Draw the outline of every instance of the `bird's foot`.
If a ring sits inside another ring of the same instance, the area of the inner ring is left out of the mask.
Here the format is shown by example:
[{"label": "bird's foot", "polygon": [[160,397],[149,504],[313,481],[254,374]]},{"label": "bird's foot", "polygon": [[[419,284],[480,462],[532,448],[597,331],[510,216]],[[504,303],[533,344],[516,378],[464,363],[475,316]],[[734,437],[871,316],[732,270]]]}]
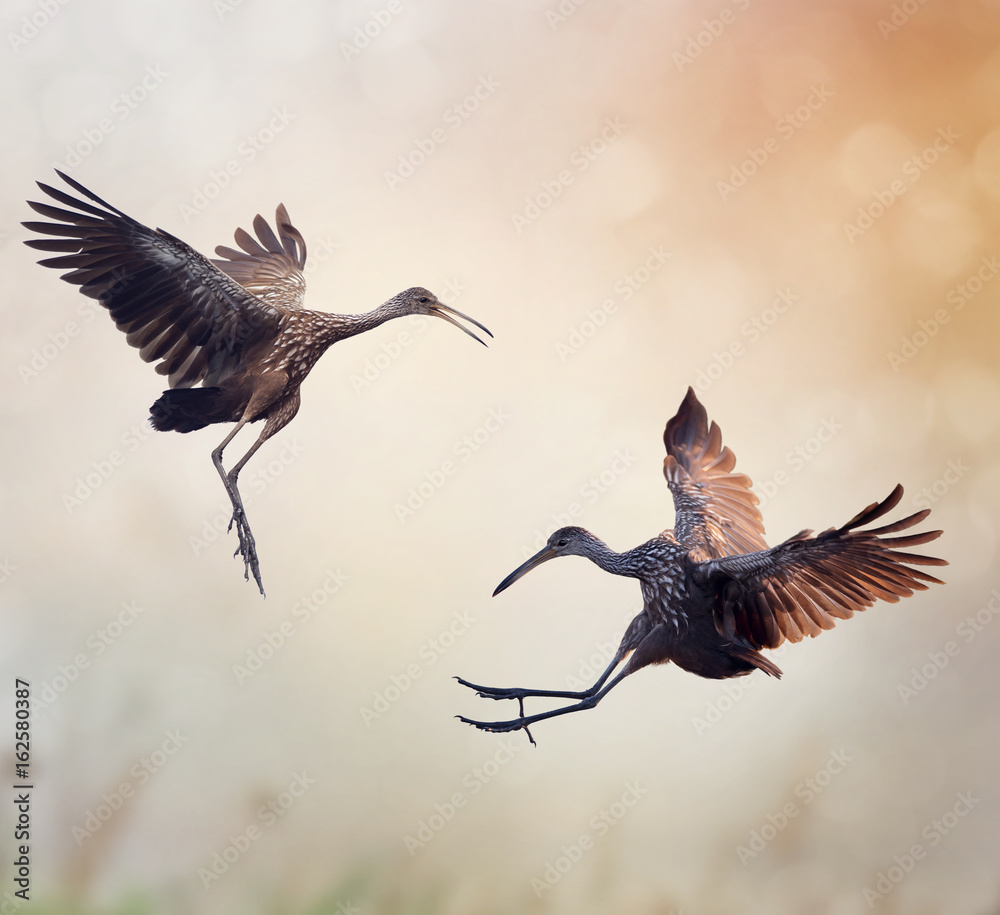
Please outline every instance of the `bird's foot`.
[{"label": "bird's foot", "polygon": [[504,733],[523,729],[532,745],[537,746],[536,742],[530,732],[528,726],[529,720],[524,717],[522,709],[520,718],[514,720],[502,722],[483,722],[470,719],[463,716],[455,716],[461,721],[477,728],[481,730],[498,733]]},{"label": "bird's foot", "polygon": [[523,719],[524,715],[523,698],[528,695],[532,692],[521,688],[496,688],[479,686],[471,683],[459,677],[454,677],[460,684],[476,691],[478,696],[497,700],[506,699],[516,699],[519,704],[519,714]]},{"label": "bird's foot", "polygon": [[462,721],[483,730],[495,732],[506,732],[515,730],[524,729],[532,745],[537,745],[526,724],[523,704],[524,694],[531,692],[522,688],[499,688],[479,686],[459,677],[454,677],[460,684],[474,690],[478,696],[497,700],[506,699],[517,699],[519,707],[519,718],[514,721],[490,723],[476,721],[460,716],[456,716]]},{"label": "bird's foot", "polygon": [[245,565],[245,580],[249,580],[251,571],[262,596],[265,595],[261,579],[258,559],[255,545],[255,541],[242,507],[236,507],[226,532],[231,531],[235,523],[239,540],[239,545],[233,556],[241,555]]}]

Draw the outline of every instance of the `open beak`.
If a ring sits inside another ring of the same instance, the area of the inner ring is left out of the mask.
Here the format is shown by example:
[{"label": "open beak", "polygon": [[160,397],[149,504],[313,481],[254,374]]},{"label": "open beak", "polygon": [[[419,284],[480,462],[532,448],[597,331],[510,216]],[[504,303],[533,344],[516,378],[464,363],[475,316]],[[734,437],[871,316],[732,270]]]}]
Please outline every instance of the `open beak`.
[{"label": "open beak", "polygon": [[547,546],[529,559],[508,576],[498,585],[492,595],[495,596],[507,588],[534,568],[556,556],[557,552]]},{"label": "open beak", "polygon": [[483,325],[474,319],[438,301],[431,305],[429,310],[429,314],[437,316],[452,324],[485,346],[488,345],[473,332],[458,322],[455,318],[460,318],[476,326],[492,338],[493,334]]}]

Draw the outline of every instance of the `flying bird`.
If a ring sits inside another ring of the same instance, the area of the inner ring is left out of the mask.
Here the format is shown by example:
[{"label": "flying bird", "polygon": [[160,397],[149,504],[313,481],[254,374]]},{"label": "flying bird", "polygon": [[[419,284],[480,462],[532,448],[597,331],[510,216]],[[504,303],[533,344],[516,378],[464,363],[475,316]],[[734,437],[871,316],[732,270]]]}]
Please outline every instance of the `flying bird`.
[{"label": "flying bird", "polygon": [[[483,325],[440,301],[424,287],[407,288],[367,314],[334,314],[304,309],[306,244],[280,204],[275,217],[277,234],[259,214],[252,222],[257,238],[238,228],[234,235],[240,250],[217,246],[218,259],[209,260],[172,234],[144,226],[58,170],[57,174],[90,203],[38,181],[42,191],[65,208],[29,201],[30,208],[54,222],[24,222],[23,226],[46,237],[25,241],[29,247],[58,254],[38,262],[45,266],[70,270],[61,277],[104,306],[145,362],[157,362],[156,371],[168,378],[169,387],[150,408],[152,426],[159,431],[190,432],[215,423],[237,423],[211,455],[234,508],[229,530],[235,523],[247,581],[250,573],[264,595],[255,543],[238,488],[238,474],[261,445],[292,420],[300,407],[300,386],[312,367],[332,344],[403,315],[429,315],[445,319],[485,345],[484,341],[455,319],[460,318],[492,336]],[[244,425],[263,420],[265,425],[253,446],[227,473],[222,464],[223,451]]]},{"label": "flying bird", "polygon": [[[757,670],[779,679],[782,671],[760,651],[815,636],[874,604],[877,599],[894,602],[941,580],[910,566],[943,566],[947,561],[900,550],[938,539],[942,531],[886,536],[912,528],[929,516],[929,508],[883,526],[861,530],[895,509],[904,491],[898,484],[884,501],[869,505],[842,526],[816,534],[806,529],[773,548],[766,545],[762,519],[749,477],[733,472],[736,458],[690,387],[677,413],[666,425],[664,473],[675,504],[675,527],[629,551],[617,553],[581,527],[565,527],[552,533],[545,547],[510,574],[493,592],[497,595],[534,568],[555,557],[573,555],[585,557],[607,572],[639,579],[644,605],[642,611],[631,621],[609,666],[590,689],[579,691],[484,687],[456,678],[483,698],[518,700],[519,718],[485,723],[460,716],[460,720],[486,731],[503,732],[524,729],[533,744],[529,726],[545,719],[593,707],[624,678],[650,664],[672,663],[702,677],[717,679],[743,676]],[[576,703],[526,717],[524,698],[575,699]],[[627,657],[627,662],[612,680],[610,676]]]}]

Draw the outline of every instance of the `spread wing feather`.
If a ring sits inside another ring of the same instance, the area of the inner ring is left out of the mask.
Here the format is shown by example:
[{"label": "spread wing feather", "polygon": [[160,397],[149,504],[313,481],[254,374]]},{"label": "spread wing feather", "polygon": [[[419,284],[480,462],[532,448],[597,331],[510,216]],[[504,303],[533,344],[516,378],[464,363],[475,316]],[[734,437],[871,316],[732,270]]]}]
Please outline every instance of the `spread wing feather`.
[{"label": "spread wing feather", "polygon": [[846,619],[881,600],[895,602],[927,587],[927,583],[943,583],[937,578],[913,566],[947,566],[946,560],[910,553],[903,549],[936,540],[941,530],[886,537],[914,527],[928,516],[928,509],[874,529],[858,530],[889,513],[900,501],[904,490],[898,485],[884,501],[870,505],[843,526],[814,535],[812,531],[803,531],[775,547],[761,551],[709,560],[694,567],[695,581],[711,589],[715,596],[714,612],[717,631],[730,640],[743,641],[756,649],[778,647],[785,639],[794,642],[832,628],[836,619]]},{"label": "spread wing feather", "polygon": [[305,290],[304,268],[306,259],[306,247],[303,237],[291,224],[285,206],[280,204],[276,211],[277,236],[262,216],[256,216],[253,223],[258,240],[241,228],[236,229],[235,239],[242,251],[220,245],[215,249],[220,258],[211,260],[213,264],[264,301],[276,303],[286,308],[302,308]]},{"label": "spread wing feather", "polygon": [[[62,179],[91,203],[39,182],[42,192],[69,209],[29,200],[30,208],[53,222],[24,222],[25,227],[45,237],[25,241],[29,247],[58,254],[40,261],[41,265],[68,270],[61,278],[80,287],[82,293],[100,301],[145,361],[158,362],[157,373],[169,376],[170,388],[184,388],[203,382],[206,386],[217,385],[236,372],[251,349],[278,336],[282,312],[243,286],[182,241],[160,229],[149,229],[109,204],[66,175],[57,171]],[[297,250],[282,255],[292,259]]]},{"label": "spread wing feather", "polygon": [[723,446],[721,432],[715,421],[709,425],[705,409],[690,387],[677,413],[667,424],[664,437],[667,454],[664,463],[664,474],[673,497],[676,515],[674,534],[679,543],[694,552],[694,557],[706,560],[767,549],[757,496],[751,491],[750,477],[732,472],[736,459],[731,450]]}]

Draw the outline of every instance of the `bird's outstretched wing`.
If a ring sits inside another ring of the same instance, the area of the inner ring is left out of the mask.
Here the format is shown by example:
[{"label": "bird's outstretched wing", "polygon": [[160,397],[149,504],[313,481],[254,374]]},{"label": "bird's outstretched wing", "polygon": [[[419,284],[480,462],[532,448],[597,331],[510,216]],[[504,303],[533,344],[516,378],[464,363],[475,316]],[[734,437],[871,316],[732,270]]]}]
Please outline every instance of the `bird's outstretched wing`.
[{"label": "bird's outstretched wing", "polygon": [[263,301],[287,308],[302,308],[305,290],[304,268],[306,260],[306,246],[302,235],[291,224],[284,205],[279,205],[276,211],[277,237],[263,216],[256,215],[253,225],[259,241],[241,228],[236,229],[235,239],[242,251],[224,246],[216,246],[216,252],[221,259],[213,259],[212,263]]},{"label": "bird's outstretched wing", "polygon": [[667,454],[664,463],[664,474],[673,496],[676,514],[674,535],[681,544],[693,552],[694,558],[705,560],[765,550],[764,529],[756,495],[751,490],[751,480],[745,475],[731,472],[737,460],[729,448],[722,445],[721,431],[714,421],[709,425],[706,411],[690,387],[676,415],[667,422],[664,438]]},{"label": "bird's outstretched wing", "polygon": [[52,199],[72,210],[30,201],[31,209],[55,222],[24,222],[24,226],[47,237],[25,241],[32,248],[61,254],[39,261],[43,266],[71,269],[61,278],[80,287],[83,294],[99,300],[109,311],[118,328],[127,334],[127,343],[138,348],[144,361],[160,361],[156,372],[169,376],[170,388],[219,384],[235,372],[246,354],[256,346],[276,338],[283,314],[212,265],[210,261],[176,237],[144,226],[93,194],[79,183],[57,170],[61,178],[93,204],[39,182],[38,186]]},{"label": "bird's outstretched wing", "polygon": [[943,584],[939,579],[909,565],[939,566],[948,564],[945,560],[899,551],[937,539],[941,530],[894,537],[883,536],[911,528],[926,518],[930,510],[923,510],[894,523],[866,531],[856,530],[888,514],[901,500],[903,489],[899,484],[885,500],[868,506],[843,526],[814,535],[807,529],[769,550],[712,560],[695,566],[694,580],[715,593],[714,613],[717,630],[728,639],[746,642],[754,648],[775,648],[786,639],[795,642],[834,627],[835,619],[846,619],[872,605],[878,599],[894,602],[928,586],[924,582]]}]

